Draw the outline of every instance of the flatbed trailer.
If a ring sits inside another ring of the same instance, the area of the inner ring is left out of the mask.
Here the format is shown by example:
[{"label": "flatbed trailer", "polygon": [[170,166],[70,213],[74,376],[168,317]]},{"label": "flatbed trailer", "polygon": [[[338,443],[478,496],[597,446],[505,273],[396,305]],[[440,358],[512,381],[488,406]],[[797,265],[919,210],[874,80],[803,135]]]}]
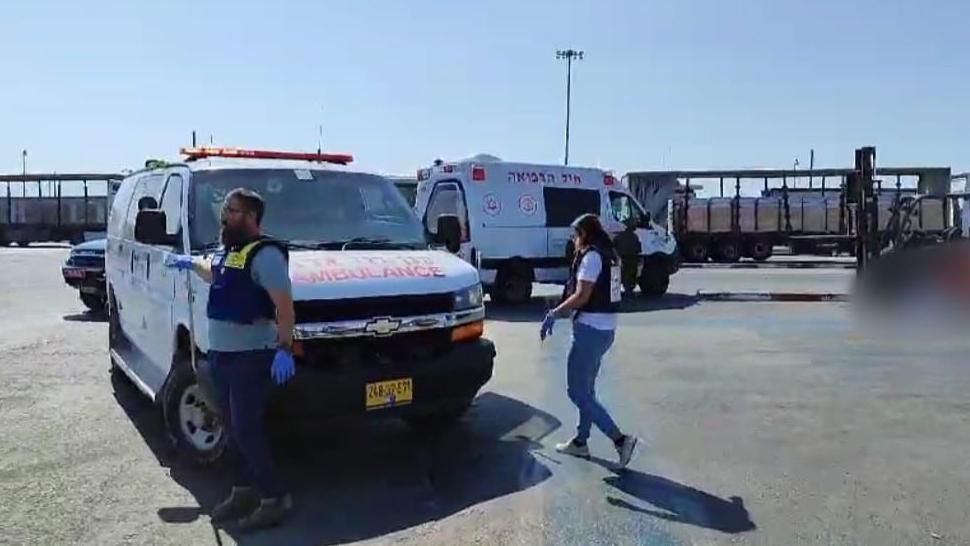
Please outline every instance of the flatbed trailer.
[{"label": "flatbed trailer", "polygon": [[[755,169],[749,170],[675,171],[628,172],[623,181],[642,202],[669,196],[667,209],[657,204],[655,214],[666,214],[679,243],[685,261],[702,262],[712,259],[721,262],[731,262],[747,257],[760,261],[768,259],[776,246],[789,246],[794,254],[818,254],[853,253],[856,242],[855,223],[856,205],[846,200],[848,182],[855,170],[849,169],[775,170]],[[895,209],[904,197],[922,195],[914,219],[916,230],[928,233],[942,233],[958,221],[959,211],[954,211],[953,201],[945,197],[950,188],[950,169],[942,167],[877,168],[876,193],[878,231],[885,232]],[[696,190],[702,187],[701,182],[716,182],[718,195],[714,197],[696,197]],[[750,196],[751,187],[759,187],[760,195]],[[746,187],[748,195],[742,195],[742,186]]]},{"label": "flatbed trailer", "polygon": [[24,247],[35,242],[58,242],[65,241],[75,244],[104,233],[106,229],[110,202],[123,175],[107,173],[63,173],[52,174],[0,175],[0,245],[4,246],[14,243]]}]

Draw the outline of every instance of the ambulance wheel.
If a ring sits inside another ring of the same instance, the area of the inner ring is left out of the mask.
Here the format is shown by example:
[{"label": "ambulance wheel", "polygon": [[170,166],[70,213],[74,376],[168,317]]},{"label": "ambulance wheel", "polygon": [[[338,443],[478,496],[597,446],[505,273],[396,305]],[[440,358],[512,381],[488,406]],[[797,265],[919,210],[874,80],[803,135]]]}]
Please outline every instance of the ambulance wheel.
[{"label": "ambulance wheel", "polygon": [[202,392],[202,388],[188,363],[177,363],[162,393],[162,407],[164,419],[168,433],[175,446],[179,457],[196,466],[209,466],[219,463],[226,450],[228,433],[215,408],[210,407]]},{"label": "ambulance wheel", "polygon": [[773,248],[769,241],[756,241],[750,244],[750,256],[757,261],[764,261],[771,257],[773,253]]},{"label": "ambulance wheel", "polygon": [[639,280],[639,286],[644,297],[659,297],[664,295],[667,291],[669,287],[670,278],[669,274],[655,270],[647,270],[645,269]]},{"label": "ambulance wheel", "polygon": [[500,303],[515,304],[522,304],[531,300],[533,287],[534,273],[526,263],[513,261],[500,267],[497,273],[495,283],[491,289],[493,299]]}]

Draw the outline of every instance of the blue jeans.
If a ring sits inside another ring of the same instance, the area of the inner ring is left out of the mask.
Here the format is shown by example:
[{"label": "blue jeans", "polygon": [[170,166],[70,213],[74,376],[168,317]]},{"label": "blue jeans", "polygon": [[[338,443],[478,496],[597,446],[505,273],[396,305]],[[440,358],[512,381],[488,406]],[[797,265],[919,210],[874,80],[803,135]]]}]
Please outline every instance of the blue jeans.
[{"label": "blue jeans", "polygon": [[595,397],[595,383],[604,355],[613,344],[615,332],[611,330],[600,330],[575,321],[573,327],[572,343],[567,360],[567,390],[569,398],[579,410],[579,422],[575,439],[585,443],[589,437],[592,424],[596,425],[603,433],[612,439],[616,439],[621,433],[619,429],[607,411]]},{"label": "blue jeans", "polygon": [[275,350],[255,350],[238,352],[209,351],[213,381],[226,427],[234,474],[234,486],[254,486],[263,498],[275,498],[285,494],[286,490],[273,462],[265,431],[265,409],[269,394],[273,385],[270,371]]}]

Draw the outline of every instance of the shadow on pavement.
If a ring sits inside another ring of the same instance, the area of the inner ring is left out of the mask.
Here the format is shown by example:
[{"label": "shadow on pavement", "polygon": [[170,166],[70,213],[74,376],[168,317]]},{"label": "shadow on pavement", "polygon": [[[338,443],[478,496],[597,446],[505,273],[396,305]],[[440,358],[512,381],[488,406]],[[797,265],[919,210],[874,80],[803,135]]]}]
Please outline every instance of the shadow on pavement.
[{"label": "shadow on pavement", "polygon": [[[546,312],[558,303],[558,297],[546,297],[544,298],[534,298],[527,303],[519,305],[507,305],[491,303],[486,306],[486,319],[504,322],[540,322]],[[620,314],[656,311],[685,309],[697,304],[700,300],[696,295],[691,295],[675,293],[669,293],[659,298],[645,298],[639,297],[624,299],[621,304]]]},{"label": "shadow on pavement", "polygon": [[[640,472],[628,468],[617,472],[617,474],[603,479],[607,484],[661,510],[637,506],[625,500],[611,496],[606,499],[609,504],[634,512],[648,515],[662,519],[719,531],[725,533],[735,534],[755,530],[756,526],[751,519],[742,499],[736,495],[726,500],[701,490],[661,477]],[[611,462],[603,460],[595,460],[599,464],[615,472]]]},{"label": "shadow on pavement", "polygon": [[[276,459],[294,494],[295,510],[280,528],[240,536],[231,526],[214,532],[227,534],[243,545],[300,545],[337,544],[375,538],[453,515],[469,507],[533,487],[551,477],[551,472],[531,452],[540,449],[542,440],[562,425],[555,417],[519,401],[493,393],[483,393],[457,427],[439,434],[416,434],[398,420],[343,420],[305,426],[271,426]],[[114,381],[116,398],[162,465],[168,467],[173,478],[194,496],[199,506],[158,508],[158,517],[170,524],[190,523],[204,517],[228,492],[231,480],[223,471],[178,464],[161,419],[150,403],[124,377]]]},{"label": "shadow on pavement", "polygon": [[101,322],[99,323],[107,322],[107,314],[103,312],[89,311],[85,311],[85,312],[69,314],[62,317],[63,321],[74,322]]}]

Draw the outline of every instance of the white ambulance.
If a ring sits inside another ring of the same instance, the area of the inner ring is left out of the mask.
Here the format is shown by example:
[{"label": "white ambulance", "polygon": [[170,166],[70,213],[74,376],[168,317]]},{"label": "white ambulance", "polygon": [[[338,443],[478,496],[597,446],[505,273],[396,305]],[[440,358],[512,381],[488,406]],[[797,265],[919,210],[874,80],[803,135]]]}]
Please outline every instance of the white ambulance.
[{"label": "white ambulance", "polygon": [[[201,464],[220,460],[226,441],[225,429],[212,399],[209,373],[206,304],[209,286],[197,274],[169,269],[163,263],[169,253],[209,256],[219,248],[220,214],[226,193],[241,186],[258,192],[265,200],[264,233],[287,243],[296,317],[295,339],[296,376],[273,391],[270,410],[300,418],[359,414],[402,417],[414,426],[445,424],[460,416],[492,374],[495,346],[483,336],[484,312],[481,283],[475,269],[451,253],[431,250],[425,232],[400,192],[384,177],[347,168],[350,156],[217,148],[183,149],[187,160],[130,173],[119,187],[109,216],[106,266],[109,315],[109,342],[112,370],[127,377],[161,408],[169,433],[182,453]],[[444,217],[439,230],[451,246],[460,236],[455,217]]]},{"label": "white ambulance", "polygon": [[655,223],[627,189],[608,172],[602,169],[506,162],[490,155],[479,155],[469,159],[453,162],[436,161],[434,166],[420,170],[415,209],[429,234],[436,235],[439,215],[456,215],[461,225],[461,240],[457,250],[462,258],[478,267],[482,281],[496,302],[520,303],[531,299],[533,282],[561,284],[567,280],[571,252],[571,222],[584,213],[593,213],[600,216],[604,226],[611,234],[619,233],[628,219],[635,221],[642,249],[639,285],[644,295],[657,296],[666,292],[670,277],[679,267],[677,244],[672,234]]}]

